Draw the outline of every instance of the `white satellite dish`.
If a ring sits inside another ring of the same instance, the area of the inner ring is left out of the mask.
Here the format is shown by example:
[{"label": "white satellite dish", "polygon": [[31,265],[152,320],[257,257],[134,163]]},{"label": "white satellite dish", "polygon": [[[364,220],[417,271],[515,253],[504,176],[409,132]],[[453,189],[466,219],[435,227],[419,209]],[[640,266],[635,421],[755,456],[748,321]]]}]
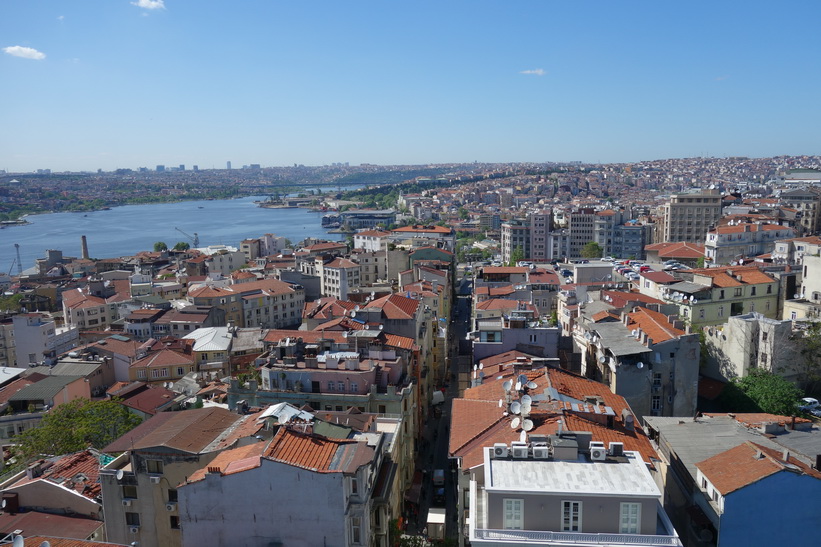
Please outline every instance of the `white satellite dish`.
[{"label": "white satellite dish", "polygon": [[504,400],[503,399],[499,399],[498,405],[500,408],[503,407],[504,403]]},{"label": "white satellite dish", "polygon": [[644,367],[644,363],[642,362],[638,362],[637,364],[637,368],[640,369],[642,369]]},{"label": "white satellite dish", "polygon": [[473,367],[474,372],[478,370],[478,365],[475,364]]},{"label": "white satellite dish", "polygon": [[348,331],[343,331],[342,335],[344,337],[342,338],[347,338],[349,334]]},{"label": "white satellite dish", "polygon": [[521,404],[518,402],[512,402],[510,406],[510,412],[513,414],[519,414],[521,411]]},{"label": "white satellite dish", "polygon": [[378,328],[379,328],[380,331],[383,330],[384,326],[385,325],[380,324]]},{"label": "white satellite dish", "polygon": [[357,317],[356,316],[356,311],[351,311],[350,317],[351,316],[353,318]]},{"label": "white satellite dish", "polygon": [[49,541],[43,541],[40,545],[40,547],[51,547],[51,545]]},{"label": "white satellite dish", "polygon": [[524,443],[525,442],[527,441],[527,435],[526,431],[521,431],[519,438],[519,441]]},{"label": "white satellite dish", "polygon": [[528,380],[527,376],[523,374],[520,374],[517,379],[519,383],[523,386],[527,384]]},{"label": "white satellite dish", "polygon": [[696,302],[698,302],[696,298],[692,298],[691,301],[691,303],[694,305],[698,303]]},{"label": "white satellite dish", "polygon": [[0,508],[1,506],[4,510],[5,509],[7,504],[7,500],[5,499],[4,498],[0,504]]},{"label": "white satellite dish", "polygon": [[364,327],[365,330],[370,330],[370,325],[366,324]]},{"label": "white satellite dish", "polygon": [[524,406],[528,406],[532,404],[532,400],[531,396],[527,395],[523,395],[520,399],[520,403]]},{"label": "white satellite dish", "polygon": [[604,355],[600,355],[598,358],[598,361],[603,364],[604,362],[605,364],[606,359]]},{"label": "white satellite dish", "polygon": [[794,295],[794,299],[796,299],[800,298],[800,294],[796,293]]},{"label": "white satellite dish", "polygon": [[123,479],[124,475],[124,473],[123,469],[119,469],[116,473],[116,478],[118,481]]},{"label": "white satellite dish", "polygon": [[355,305],[354,310],[354,312],[358,312],[360,310],[360,306],[359,305]]},{"label": "white satellite dish", "polygon": [[520,418],[518,417],[514,417],[511,421],[510,426],[512,429],[516,429],[519,427],[520,423]]},{"label": "white satellite dish", "polygon": [[506,380],[503,384],[503,390],[507,392],[508,390],[509,392],[512,387],[512,383],[510,380]]},{"label": "white satellite dish", "polygon": [[483,363],[480,362],[478,366],[481,371],[484,367]]},{"label": "white satellite dish", "polygon": [[533,381],[531,381],[527,383],[528,390],[529,389],[535,389],[539,386]]},{"label": "white satellite dish", "polygon": [[522,423],[522,428],[524,432],[528,432],[532,430],[534,427],[533,421],[529,419],[525,419]]},{"label": "white satellite dish", "polygon": [[515,390],[517,391],[521,390],[521,384],[518,380],[515,385]]}]

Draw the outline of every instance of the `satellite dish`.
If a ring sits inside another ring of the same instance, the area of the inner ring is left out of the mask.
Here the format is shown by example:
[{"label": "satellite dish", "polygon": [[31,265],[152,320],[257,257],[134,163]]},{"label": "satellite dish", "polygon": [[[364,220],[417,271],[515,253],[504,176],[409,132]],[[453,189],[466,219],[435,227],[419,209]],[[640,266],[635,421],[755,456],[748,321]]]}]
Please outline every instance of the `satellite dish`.
[{"label": "satellite dish", "polygon": [[518,380],[515,385],[515,390],[517,391],[521,390],[521,384]]},{"label": "satellite dish", "polygon": [[342,338],[347,338],[349,334],[348,331],[343,331],[342,335],[344,337]]},{"label": "satellite dish", "polygon": [[637,364],[637,368],[640,369],[642,369],[644,367],[644,363],[642,362],[638,362]]},{"label": "satellite dish", "polygon": [[535,389],[539,386],[533,381],[531,381],[527,383],[528,390],[529,389]]},{"label": "satellite dish", "polygon": [[51,545],[49,541],[43,541],[40,545],[40,547],[51,547]]},{"label": "satellite dish", "polygon": [[523,419],[522,426],[523,432],[527,432],[531,431],[534,427],[533,421],[529,419],[525,419],[524,421]]},{"label": "satellite dish", "polygon": [[192,380],[197,380],[199,377],[198,373],[194,373],[192,377],[194,379]]},{"label": "satellite dish", "polygon": [[794,295],[794,299],[796,299],[800,298],[800,294],[796,293]]},{"label": "satellite dish", "polygon": [[506,380],[503,384],[503,389],[505,392],[510,391],[513,385],[511,381],[510,380]]},{"label": "satellite dish", "polygon": [[521,411],[521,404],[518,402],[512,402],[510,406],[510,412],[513,414],[519,414]]},{"label": "satellite dish", "polygon": [[354,310],[354,312],[358,312],[360,310],[360,306],[359,305],[355,305]]},{"label": "satellite dish", "polygon": [[364,328],[366,329],[364,330],[370,330],[370,325],[366,324]]},{"label": "satellite dish", "polygon": [[24,539],[22,535],[17,535],[14,537],[13,544],[12,542],[13,547],[24,547],[25,543]]},{"label": "satellite dish", "polygon": [[351,316],[353,318],[357,317],[356,316],[356,311],[351,311],[350,317]]},{"label": "satellite dish", "polygon": [[378,328],[379,328],[380,331],[383,330],[384,326],[385,325],[380,324]]},{"label": "satellite dish", "polygon": [[528,380],[527,376],[523,374],[520,374],[517,379],[521,386],[525,386],[527,384]]},{"label": "satellite dish", "polygon": [[523,395],[520,399],[520,403],[524,406],[528,406],[532,404],[532,400],[531,396],[527,395]]},{"label": "satellite dish", "polygon": [[504,403],[504,400],[503,399],[499,399],[498,405],[500,408],[503,407]]},{"label": "satellite dish", "polygon": [[511,429],[516,429],[519,427],[520,423],[520,418],[518,417],[514,417],[511,421],[510,425]]},{"label": "satellite dish", "polygon": [[527,440],[527,435],[526,431],[521,431],[519,438],[520,442],[526,442]]},{"label": "satellite dish", "polygon": [[600,355],[598,358],[598,361],[603,364],[604,362],[605,364],[606,359],[604,355]]},{"label": "satellite dish", "polygon": [[473,367],[473,370],[476,371],[478,370],[478,365],[475,364]]},{"label": "satellite dish", "polygon": [[485,367],[484,366],[483,363],[480,362],[478,366],[480,371],[481,370]]},{"label": "satellite dish", "polygon": [[0,508],[1,506],[4,510],[5,509],[7,504],[7,500],[3,499],[1,504],[0,502]]},{"label": "satellite dish", "polygon": [[124,471],[122,469],[118,469],[116,473],[116,478],[118,481],[123,479],[124,475]]},{"label": "satellite dish", "polygon": [[691,303],[694,305],[698,303],[696,302],[698,302],[696,298],[692,298],[691,301]]}]

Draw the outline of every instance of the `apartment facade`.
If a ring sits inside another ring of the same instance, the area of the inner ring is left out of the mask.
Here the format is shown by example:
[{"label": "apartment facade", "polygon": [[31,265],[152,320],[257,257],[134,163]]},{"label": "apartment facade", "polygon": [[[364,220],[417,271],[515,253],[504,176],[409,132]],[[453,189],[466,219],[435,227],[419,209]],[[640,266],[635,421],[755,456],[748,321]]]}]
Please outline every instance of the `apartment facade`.
[{"label": "apartment facade", "polygon": [[673,194],[664,208],[661,230],[663,242],[686,242],[700,244],[704,241],[707,231],[717,225],[722,213],[722,203],[721,196],[718,190],[710,189],[700,193],[686,194]]}]

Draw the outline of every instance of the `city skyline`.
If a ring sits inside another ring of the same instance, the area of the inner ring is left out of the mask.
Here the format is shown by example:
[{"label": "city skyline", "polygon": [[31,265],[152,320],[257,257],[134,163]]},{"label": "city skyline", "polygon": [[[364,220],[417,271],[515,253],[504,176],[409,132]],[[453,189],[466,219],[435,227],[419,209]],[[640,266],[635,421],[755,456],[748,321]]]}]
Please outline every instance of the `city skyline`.
[{"label": "city skyline", "polygon": [[0,140],[0,168],[10,172],[69,171],[185,165],[208,169],[259,163],[264,166],[356,164],[409,165],[481,162],[564,162],[617,163],[680,157],[814,155],[819,152],[813,128],[821,119],[813,98],[820,76],[811,70],[820,47],[808,39],[821,9],[813,2],[796,2],[790,12],[759,1],[730,6],[701,2],[682,6],[644,2],[623,6],[602,2],[569,5],[524,1],[513,6],[493,2],[388,4],[364,1],[356,4],[256,2],[202,5],[171,0],[97,1],[69,4],[53,1],[33,3],[14,0],[0,4],[0,70],[5,76],[0,98],[6,106]]}]

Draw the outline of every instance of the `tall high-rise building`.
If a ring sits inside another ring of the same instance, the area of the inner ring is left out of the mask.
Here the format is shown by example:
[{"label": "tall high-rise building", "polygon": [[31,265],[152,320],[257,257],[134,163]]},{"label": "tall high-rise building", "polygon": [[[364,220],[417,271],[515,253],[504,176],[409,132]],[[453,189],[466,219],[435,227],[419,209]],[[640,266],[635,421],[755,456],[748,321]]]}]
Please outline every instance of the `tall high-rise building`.
[{"label": "tall high-rise building", "polygon": [[721,193],[716,189],[709,189],[700,193],[676,194],[672,195],[669,203],[665,205],[662,221],[662,241],[669,242],[685,242],[703,244],[708,230],[717,225],[722,213]]},{"label": "tall high-rise building", "polygon": [[503,223],[501,226],[501,237],[502,261],[506,264],[510,261],[516,248],[521,248],[523,258],[530,258],[531,249],[530,248],[530,226],[528,221],[515,219]]},{"label": "tall high-rise building", "polygon": [[552,210],[544,210],[530,213],[529,217],[530,225],[530,254],[528,258],[536,262],[542,263],[547,262],[553,258],[549,253],[550,246],[548,242],[548,237],[552,227]]},{"label": "tall high-rise building", "polygon": [[231,170],[232,168],[231,161],[227,161],[226,164],[226,168],[227,170]]}]

